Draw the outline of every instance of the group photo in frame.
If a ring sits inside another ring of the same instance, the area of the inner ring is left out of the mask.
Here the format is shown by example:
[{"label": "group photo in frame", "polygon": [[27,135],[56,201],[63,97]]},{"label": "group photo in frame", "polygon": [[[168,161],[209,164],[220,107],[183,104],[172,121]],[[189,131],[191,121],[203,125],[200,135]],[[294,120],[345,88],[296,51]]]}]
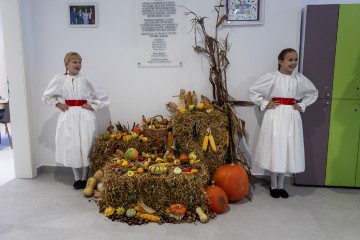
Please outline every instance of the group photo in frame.
[{"label": "group photo in frame", "polygon": [[68,23],[69,27],[97,27],[98,25],[98,8],[96,3],[68,3],[67,5],[68,19]]},{"label": "group photo in frame", "polygon": [[226,21],[224,21],[224,25],[250,25],[263,24],[263,16],[264,0],[226,0],[225,9],[227,16]]}]

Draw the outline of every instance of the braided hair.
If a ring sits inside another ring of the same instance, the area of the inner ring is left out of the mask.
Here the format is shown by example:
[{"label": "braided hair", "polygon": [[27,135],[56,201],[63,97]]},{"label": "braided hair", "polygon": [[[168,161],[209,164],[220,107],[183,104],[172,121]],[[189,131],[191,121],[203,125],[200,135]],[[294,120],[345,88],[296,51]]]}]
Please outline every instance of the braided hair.
[{"label": "braided hair", "polygon": [[[278,60],[284,60],[285,55],[290,52],[295,52],[297,51],[291,48],[285,48],[287,49],[283,49],[278,56]],[[280,70],[280,64],[278,64],[278,70]]]},{"label": "braided hair", "polygon": [[[66,54],[64,58],[65,67],[71,60],[75,59],[78,59],[82,61],[82,57],[76,52],[70,52]],[[67,75],[68,71],[68,69],[66,66],[66,71],[64,75]]]}]

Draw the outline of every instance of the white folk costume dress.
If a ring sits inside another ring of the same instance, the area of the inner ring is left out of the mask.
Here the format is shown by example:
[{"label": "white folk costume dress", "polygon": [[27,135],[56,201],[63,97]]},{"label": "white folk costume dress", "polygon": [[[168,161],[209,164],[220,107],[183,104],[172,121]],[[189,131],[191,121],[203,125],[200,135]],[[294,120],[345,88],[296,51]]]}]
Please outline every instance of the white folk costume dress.
[{"label": "white folk costume dress", "polygon": [[[90,165],[89,156],[94,140],[96,129],[96,118],[93,111],[76,106],[70,106],[68,111],[62,112],[60,114],[57,123],[55,145],[56,143],[56,162],[63,164],[65,166],[75,168],[86,167]],[[42,100],[47,104],[52,105],[56,105],[58,102],[65,103],[65,100],[86,100],[88,104],[92,106],[95,111],[108,105],[109,101],[107,93],[95,86],[93,82],[83,75],[79,74],[75,76],[65,75],[56,75],[51,81],[45,91]]]},{"label": "white folk costume dress", "polygon": [[[291,105],[282,105],[282,104],[273,109],[267,109],[264,115],[254,158],[254,163],[264,169],[277,173],[299,173],[305,171],[305,164],[303,136],[302,119],[299,111],[294,109]],[[269,102],[274,98],[292,98],[297,100],[302,112],[310,105],[315,102],[318,96],[318,91],[310,80],[300,73],[294,72],[290,75],[286,75],[276,71],[265,75],[259,78],[249,89],[250,99],[257,105],[259,105],[261,110],[264,110]]]}]

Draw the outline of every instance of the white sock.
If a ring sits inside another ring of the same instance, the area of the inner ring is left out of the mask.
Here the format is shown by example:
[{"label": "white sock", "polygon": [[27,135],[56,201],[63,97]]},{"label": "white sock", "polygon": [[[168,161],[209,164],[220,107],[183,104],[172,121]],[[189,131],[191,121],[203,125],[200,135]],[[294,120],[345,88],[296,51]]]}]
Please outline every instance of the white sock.
[{"label": "white sock", "polygon": [[278,189],[277,177],[277,173],[271,172],[270,171],[271,185],[271,189]]},{"label": "white sock", "polygon": [[81,176],[80,172],[80,168],[72,168],[74,174],[75,180],[76,181],[80,180],[81,179],[80,175]]},{"label": "white sock", "polygon": [[89,167],[83,167],[82,170],[82,180],[87,180],[88,176]]},{"label": "white sock", "polygon": [[284,181],[285,173],[279,173],[278,176],[278,189],[284,189]]}]

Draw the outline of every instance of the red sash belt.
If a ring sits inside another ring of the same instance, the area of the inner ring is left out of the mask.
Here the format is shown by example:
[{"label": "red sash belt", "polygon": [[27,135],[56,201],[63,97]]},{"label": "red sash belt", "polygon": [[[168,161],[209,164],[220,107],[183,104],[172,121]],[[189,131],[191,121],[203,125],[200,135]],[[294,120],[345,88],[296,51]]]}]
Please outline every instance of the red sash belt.
[{"label": "red sash belt", "polygon": [[86,103],[87,103],[87,100],[65,100],[65,103],[69,106],[81,106]]},{"label": "red sash belt", "polygon": [[272,101],[285,105],[292,105],[296,103],[295,99],[293,98],[272,98]]}]

